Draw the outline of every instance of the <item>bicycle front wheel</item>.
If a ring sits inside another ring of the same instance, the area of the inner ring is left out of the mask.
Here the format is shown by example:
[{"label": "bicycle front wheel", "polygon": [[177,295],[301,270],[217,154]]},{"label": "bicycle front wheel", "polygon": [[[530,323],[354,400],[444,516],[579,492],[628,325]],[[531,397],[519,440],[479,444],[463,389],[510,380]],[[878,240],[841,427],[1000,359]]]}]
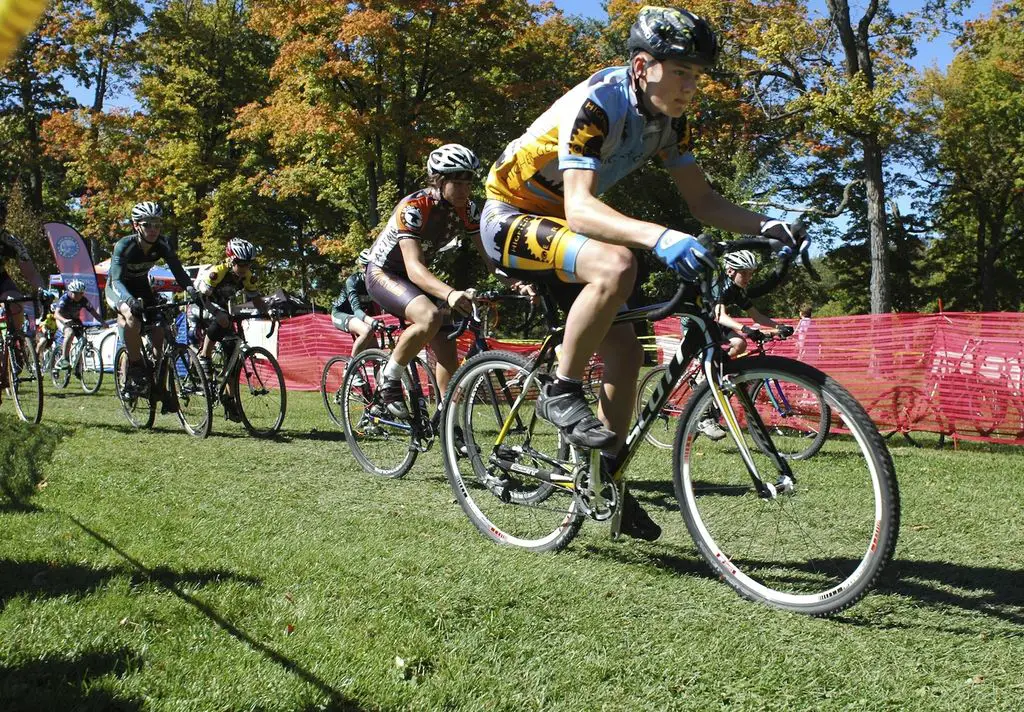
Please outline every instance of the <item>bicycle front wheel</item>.
[{"label": "bicycle front wheel", "polygon": [[[661,410],[655,417],[645,437],[648,442],[661,449],[667,449],[671,447],[684,408],[692,392],[690,379],[683,379],[678,384]],[[667,366],[661,365],[650,370],[639,383],[637,390],[635,413],[638,418],[649,401],[658,385],[668,371]]]},{"label": "bicycle front wheel", "polygon": [[63,390],[68,386],[71,376],[71,365],[56,367],[62,357],[62,353],[60,347],[54,346],[54,353],[49,370],[50,377],[53,384],[58,390]]},{"label": "bicycle front wheel", "polygon": [[43,391],[42,376],[34,346],[31,339],[26,336],[18,335],[11,340],[7,351],[9,382],[9,390],[14,400],[17,413],[23,421],[31,423],[40,423],[43,406]]},{"label": "bicycle front wheel", "polygon": [[103,375],[103,364],[101,351],[87,342],[80,352],[77,367],[83,390],[89,394],[95,394],[102,385]]},{"label": "bicycle front wheel", "polygon": [[342,386],[346,370],[351,358],[347,356],[336,356],[328,360],[322,372],[320,384],[320,390],[325,407],[331,420],[340,427],[344,427],[342,410],[343,396]]},{"label": "bicycle front wheel", "polygon": [[271,437],[280,430],[286,413],[287,399],[285,381],[279,364],[272,354],[264,347],[248,347],[237,369],[237,376],[231,383],[232,394],[239,409],[243,424],[252,436],[259,437]]},{"label": "bicycle front wheel", "polygon": [[[384,368],[390,356],[389,352],[379,349],[367,349],[352,360],[345,374],[342,386],[342,422],[347,442],[354,457],[366,472],[383,477],[399,478],[408,473],[417,458],[418,450],[413,446],[414,436],[412,424],[408,419],[398,418],[389,413],[381,401],[377,390],[383,380]],[[407,410],[413,413],[409,396],[410,384],[407,369],[403,374],[402,382]]]},{"label": "bicycle front wheel", "polygon": [[152,426],[155,419],[156,402],[150,398],[151,384],[151,372],[147,363],[147,383],[142,390],[126,385],[126,376],[129,364],[128,352],[125,347],[120,347],[115,354],[114,365],[114,372],[115,390],[123,412],[134,428],[148,428]]},{"label": "bicycle front wheel", "polygon": [[[818,398],[816,393],[790,383],[767,379],[754,385],[750,392],[750,397],[778,452],[787,459],[801,460],[813,457],[821,448],[829,434],[831,413],[829,406]],[[760,429],[748,425],[749,433],[761,451],[769,453],[767,444],[760,436]]]},{"label": "bicycle front wheel", "polygon": [[[674,446],[673,469],[676,494],[687,527],[701,556],[721,578],[746,598],[791,611],[818,616],[835,614],[855,603],[869,591],[893,555],[899,527],[900,500],[892,460],[879,432],[860,404],[837,382],[810,366],[789,359],[767,356],[727,362],[724,369],[733,385],[728,392],[728,403],[738,422],[731,436],[715,442],[699,435],[698,423],[711,406],[713,396],[706,382],[697,389],[684,414]],[[788,393],[806,392],[828,406],[832,418],[849,436],[832,435],[815,458],[797,461],[769,456],[777,437],[759,415],[748,394],[764,379],[773,379]],[[736,446],[742,441],[762,481],[772,486],[765,496],[759,494]],[[757,438],[750,436],[751,429],[760,429]]]},{"label": "bicycle front wheel", "polygon": [[213,410],[210,394],[211,390],[204,370],[194,350],[187,346],[179,345],[172,351],[168,361],[169,383],[174,390],[177,400],[179,421],[187,433],[199,438],[206,438],[211,431]]},{"label": "bicycle front wheel", "polygon": [[539,417],[534,410],[540,386],[527,358],[511,352],[492,351],[481,353],[466,361],[455,373],[446,394],[442,427],[443,458],[449,482],[460,506],[481,533],[495,542],[535,551],[555,551],[563,548],[577,535],[585,517],[574,494],[573,475],[564,466],[570,453],[557,428]]}]

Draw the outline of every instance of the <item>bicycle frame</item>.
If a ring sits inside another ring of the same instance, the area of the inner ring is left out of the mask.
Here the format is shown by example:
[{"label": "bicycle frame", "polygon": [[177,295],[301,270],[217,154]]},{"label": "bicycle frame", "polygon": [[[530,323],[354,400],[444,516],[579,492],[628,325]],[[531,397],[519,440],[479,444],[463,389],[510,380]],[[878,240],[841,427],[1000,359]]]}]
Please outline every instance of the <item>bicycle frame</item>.
[{"label": "bicycle frame", "polygon": [[[599,450],[590,450],[588,462],[590,476],[587,494],[591,512],[611,511],[612,536],[617,538],[621,522],[622,508],[617,506],[625,493],[625,473],[644,438],[673,391],[688,371],[688,363],[698,356],[713,395],[713,400],[721,412],[759,496],[768,499],[775,498],[779,492],[791,489],[795,480],[790,465],[777,451],[745,388],[734,388],[722,372],[722,366],[729,357],[721,347],[725,338],[711,311],[711,275],[704,275],[698,288],[683,286],[672,301],[619,313],[613,325],[664,318],[682,303],[679,311],[688,323],[688,328],[662,378],[628,433],[621,453],[612,463],[606,481],[601,468]],[[554,328],[546,337],[528,375],[495,440],[494,451],[498,449],[507,437],[534,382],[541,377],[542,366],[553,362],[555,348],[564,336],[564,328]],[[777,483],[767,482],[761,475],[743,436],[738,418],[727,395],[734,394],[739,400],[753,427],[760,430],[769,446],[768,455],[780,474]],[[554,485],[575,491],[576,479],[565,464],[543,457],[569,479],[554,479],[539,472],[530,474]],[[615,498],[611,503],[602,493],[610,485],[614,486]],[[542,301],[547,311],[555,308],[546,294]]]}]

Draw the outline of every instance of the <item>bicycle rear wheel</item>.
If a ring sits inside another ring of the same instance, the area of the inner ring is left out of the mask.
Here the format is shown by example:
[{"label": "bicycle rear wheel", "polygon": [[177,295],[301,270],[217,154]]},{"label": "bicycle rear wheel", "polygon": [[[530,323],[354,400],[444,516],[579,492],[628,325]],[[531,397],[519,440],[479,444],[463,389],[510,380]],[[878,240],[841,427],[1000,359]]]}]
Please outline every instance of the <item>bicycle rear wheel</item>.
[{"label": "bicycle rear wheel", "polygon": [[[759,497],[732,437],[716,441],[697,437],[700,417],[710,406],[713,396],[706,382],[697,389],[684,414],[674,446],[673,469],[675,488],[682,515],[702,557],[720,577],[746,598],[796,612],[817,616],[831,615],[855,603],[869,591],[892,556],[898,535],[900,507],[898,489],[892,461],[883,439],[862,407],[842,386],[813,367],[788,359],[768,356],[726,362],[725,371],[734,385],[727,397],[740,425],[734,435],[743,441],[763,481],[776,487],[776,496]],[[759,440],[769,450],[776,437],[757,421],[757,409],[746,394],[763,379],[777,379],[784,389],[799,389],[815,394],[850,435],[829,437],[817,457],[800,461],[773,458],[758,447]],[[757,439],[750,436],[750,428],[763,428]],[[781,475],[791,469],[791,481]]]},{"label": "bicycle rear wheel", "polygon": [[259,437],[271,437],[280,430],[286,413],[287,397],[285,381],[279,364],[272,354],[263,347],[247,347],[237,369],[237,378],[232,379],[231,384],[232,395],[239,409],[243,424],[252,436]]},{"label": "bicycle rear wheel", "polygon": [[[682,379],[673,391],[665,405],[656,416],[645,437],[648,442],[661,449],[669,449],[672,445],[681,415],[692,392],[690,379]],[[638,419],[661,380],[668,371],[667,366],[662,365],[654,368],[640,381],[637,390],[635,414]]]},{"label": "bicycle rear wheel", "polygon": [[168,364],[169,381],[176,394],[178,405],[178,417],[182,426],[189,434],[199,438],[206,438],[211,431],[213,411],[213,407],[210,395],[211,390],[206,377],[205,371],[199,362],[197,354],[189,347],[180,344],[172,352]]},{"label": "bicycle rear wheel", "polygon": [[7,352],[9,381],[9,391],[14,400],[17,413],[23,421],[31,423],[40,423],[43,406],[43,393],[42,376],[34,346],[31,339],[23,335],[17,335],[11,339]]},{"label": "bicycle rear wheel", "polygon": [[[342,421],[347,442],[354,457],[367,473],[389,478],[400,478],[409,472],[419,453],[413,445],[413,429],[410,421],[396,418],[386,411],[380,401],[377,391],[383,380],[383,372],[390,355],[386,350],[368,349],[352,359],[342,384]],[[408,411],[412,414],[409,392],[409,379],[407,369],[403,374],[402,382]]]},{"label": "bicycle rear wheel", "polygon": [[[556,427],[538,417],[534,410],[540,384],[531,375],[531,362],[520,354],[498,351],[480,353],[465,362],[455,373],[446,394],[442,427],[443,456],[448,480],[463,511],[483,535],[498,543],[542,552],[563,549],[577,534],[585,517],[574,493],[572,472],[560,466],[568,460],[569,449]],[[515,416],[511,415],[513,403],[523,400]],[[495,444],[502,430],[507,431],[500,445]]]},{"label": "bicycle rear wheel", "polygon": [[89,394],[95,394],[102,385],[103,375],[103,365],[101,351],[87,342],[80,352],[77,366],[83,390]]},{"label": "bicycle rear wheel", "polygon": [[[814,456],[821,448],[829,434],[831,413],[829,406],[820,399],[816,393],[792,383],[768,379],[755,384],[750,392],[750,397],[770,435],[773,445],[784,458],[795,460],[802,460]],[[760,429],[748,425],[749,433],[760,450],[765,453],[769,452],[767,444],[760,436]]]},{"label": "bicycle rear wheel", "polygon": [[346,370],[351,358],[347,356],[336,356],[328,360],[322,372],[320,384],[320,390],[325,407],[331,420],[340,427],[344,427],[342,410],[343,396],[342,386]]},{"label": "bicycle rear wheel", "polygon": [[[143,393],[133,388],[128,388],[126,384],[126,377],[129,361],[127,350],[122,346],[116,352],[114,363],[114,370],[115,390],[123,412],[130,423],[136,428],[148,428],[152,426],[155,419],[156,402],[150,398],[151,388],[151,382],[147,384]],[[151,370],[146,361],[147,382],[152,380]]]}]

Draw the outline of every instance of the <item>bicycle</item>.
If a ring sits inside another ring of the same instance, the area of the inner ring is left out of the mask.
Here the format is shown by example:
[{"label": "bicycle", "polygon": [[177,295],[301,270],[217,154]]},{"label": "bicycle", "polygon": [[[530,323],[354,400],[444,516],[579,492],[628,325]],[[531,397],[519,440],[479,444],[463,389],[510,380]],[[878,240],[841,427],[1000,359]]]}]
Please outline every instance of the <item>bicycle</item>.
[{"label": "bicycle", "polygon": [[[320,386],[320,390],[324,404],[330,418],[338,427],[345,428],[342,411],[343,395],[342,386],[345,373],[352,359],[352,356],[337,355],[327,361],[322,371]],[[375,349],[389,352],[393,350],[397,339],[393,333],[403,328],[398,324],[387,324],[379,321],[373,335],[376,341]],[[429,402],[436,406],[438,400],[436,378],[425,362],[417,356],[418,366],[426,376],[428,382],[426,393]],[[363,385],[357,382],[357,387]]]},{"label": "bicycle", "polygon": [[[134,428],[151,428],[155,420],[157,400],[163,400],[162,413],[175,412],[184,430],[192,436],[204,439],[211,430],[212,413],[207,378],[194,349],[177,341],[170,325],[181,307],[176,304],[159,304],[143,308],[142,341],[141,349],[145,375],[145,384],[128,384],[126,378],[130,364],[127,348],[122,345],[115,354],[114,363],[115,390],[123,412]],[[151,333],[158,329],[163,330],[163,348],[154,361]]]},{"label": "bicycle", "polygon": [[[276,358],[264,347],[250,345],[246,340],[242,324],[247,320],[263,316],[258,310],[242,309],[228,315],[232,331],[217,343],[211,360],[213,378],[209,386],[210,402],[219,402],[225,407],[225,417],[230,420],[236,415],[250,435],[260,438],[272,437],[281,430],[287,409],[287,390],[282,370]],[[271,312],[271,326],[266,338],[272,337],[278,322],[277,313]],[[227,313],[226,308],[218,307]]]},{"label": "bicycle", "polygon": [[[554,551],[569,545],[587,519],[609,522],[613,539],[620,531],[626,472],[643,439],[694,357],[699,357],[705,375],[679,419],[673,450],[673,483],[682,517],[699,553],[715,573],[746,599],[809,615],[831,615],[854,604],[869,591],[894,553],[899,524],[899,497],[894,468],[884,441],[863,408],[842,386],[816,368],[788,358],[758,355],[730,361],[720,345],[726,340],[713,315],[710,269],[693,285],[683,285],[670,302],[621,313],[615,323],[660,319],[679,310],[690,325],[656,388],[628,434],[621,454],[603,470],[600,453],[570,446],[556,427],[539,418],[533,408],[564,330],[552,328],[535,359],[496,350],[468,359],[453,376],[442,411],[442,453],[449,483],[461,508],[480,533],[496,542],[535,551]],[[783,458],[748,389],[770,378],[825,402],[852,437],[828,439],[836,457],[798,461]],[[715,256],[737,249],[756,249],[777,255],[776,278],[781,281],[795,255],[792,249],[770,238],[743,238],[721,244],[704,240]],[[714,401],[732,437],[718,442],[697,438],[699,419]],[[516,396],[513,401],[490,402],[483,385],[500,374]],[[812,275],[805,242],[798,254]]]},{"label": "bicycle", "polygon": [[[410,416],[408,420],[395,419],[384,409],[377,392],[385,364],[390,357],[390,350],[368,349],[352,359],[333,398],[337,404],[340,399],[341,419],[347,441],[355,458],[367,472],[387,478],[401,478],[410,471],[420,453],[430,451],[438,432],[440,392],[432,370],[417,357],[407,366],[402,379]],[[468,330],[474,336],[467,358],[490,348],[483,335],[485,317],[478,308],[500,300],[524,298],[517,295],[501,295],[493,293],[482,293],[474,296],[473,312],[459,321],[447,336],[448,340],[455,340]],[[325,396],[325,403],[330,411],[330,399]],[[322,381],[322,393],[327,393]]]},{"label": "bicycle", "polygon": [[88,340],[87,335],[98,333],[99,329],[87,329],[80,321],[71,323],[72,336],[75,340],[71,348],[66,366],[57,368],[60,358],[58,344],[53,345],[47,355],[48,364],[45,370],[49,372],[54,386],[60,390],[68,386],[72,373],[81,381],[83,391],[89,394],[94,394],[101,388],[104,372],[101,352]]},{"label": "bicycle", "polygon": [[[802,460],[812,457],[819,452],[830,432],[831,412],[828,406],[806,391],[795,391],[773,379],[766,379],[750,387],[749,394],[762,420],[776,436],[773,441],[776,448],[785,459]],[[661,449],[672,447],[672,435],[690,397],[699,385],[702,375],[701,361],[695,358],[690,363],[645,436],[648,442]],[[641,380],[637,389],[635,412],[638,417],[667,370],[667,366],[661,365],[652,369]],[[756,349],[751,355],[765,356],[765,343],[786,338],[762,333],[761,337],[751,337]],[[766,446],[758,440],[758,429],[748,427],[751,436],[762,451],[767,453]]]},{"label": "bicycle", "polygon": [[2,324],[4,333],[0,346],[0,391],[6,391],[9,396],[13,398],[16,412],[23,421],[31,423],[40,423],[43,409],[43,392],[42,375],[33,339],[25,332],[12,329],[9,314],[14,303],[28,303],[37,304],[36,297],[8,297],[3,300],[4,305]]}]

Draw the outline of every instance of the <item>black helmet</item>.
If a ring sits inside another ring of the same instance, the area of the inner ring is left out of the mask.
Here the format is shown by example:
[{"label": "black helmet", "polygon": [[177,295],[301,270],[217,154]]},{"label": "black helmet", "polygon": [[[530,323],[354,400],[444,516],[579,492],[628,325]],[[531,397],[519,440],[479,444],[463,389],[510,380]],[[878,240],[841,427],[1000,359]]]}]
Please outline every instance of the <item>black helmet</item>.
[{"label": "black helmet", "polygon": [[631,29],[627,46],[632,57],[637,51],[645,51],[658,60],[676,59],[710,67],[716,63],[719,52],[718,40],[707,21],[699,16],[684,10],[644,5]]}]

